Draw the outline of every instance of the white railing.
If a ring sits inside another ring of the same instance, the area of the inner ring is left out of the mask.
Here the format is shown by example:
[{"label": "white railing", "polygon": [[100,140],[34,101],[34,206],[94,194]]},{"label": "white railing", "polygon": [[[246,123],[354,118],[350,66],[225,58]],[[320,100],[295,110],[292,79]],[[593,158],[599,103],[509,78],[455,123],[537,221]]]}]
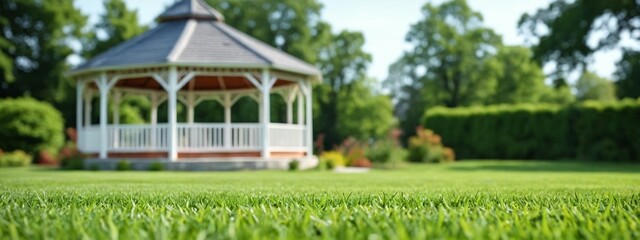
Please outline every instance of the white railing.
[{"label": "white railing", "polygon": [[77,144],[78,145],[78,149],[85,153],[96,153],[100,151],[100,130],[99,126],[89,126],[85,127],[79,131],[79,140]]},{"label": "white railing", "polygon": [[214,149],[224,148],[224,125],[216,124],[179,124],[177,128],[178,134],[178,149],[181,150]]},{"label": "white railing", "polygon": [[305,146],[304,136],[305,136],[305,125],[282,124],[276,123],[271,123],[269,127],[270,133],[270,146],[275,150],[304,150]]},{"label": "white railing", "polygon": [[192,124],[178,124],[178,147],[179,151],[192,151],[194,152],[223,150],[232,151],[259,150],[261,146],[261,141],[262,137],[259,124],[231,124],[227,126],[226,124],[212,124],[194,123]]},{"label": "white railing", "polygon": [[157,124],[155,125],[111,125],[107,127],[108,135],[108,142],[107,149],[109,150],[133,152],[134,151],[149,151],[166,150],[168,146],[168,124]]},{"label": "white railing", "polygon": [[234,149],[251,150],[257,150],[261,149],[262,137],[263,136],[260,128],[260,124],[233,124],[231,127],[230,143],[230,147]]},{"label": "white railing", "polygon": [[[210,152],[257,151],[262,149],[262,140],[263,136],[261,124],[257,123],[228,124],[220,123],[179,123],[177,129],[178,151],[187,152]],[[107,126],[107,150],[111,152],[141,152],[168,151],[169,128],[166,123],[153,125],[147,124],[134,125],[124,124]],[[275,151],[286,151],[290,150],[305,151],[305,136],[306,126],[289,124],[271,123],[269,127],[270,139],[270,150]],[[90,126],[81,129],[79,133],[80,139],[78,145],[79,149],[86,153],[96,153],[100,151],[100,126]]]}]

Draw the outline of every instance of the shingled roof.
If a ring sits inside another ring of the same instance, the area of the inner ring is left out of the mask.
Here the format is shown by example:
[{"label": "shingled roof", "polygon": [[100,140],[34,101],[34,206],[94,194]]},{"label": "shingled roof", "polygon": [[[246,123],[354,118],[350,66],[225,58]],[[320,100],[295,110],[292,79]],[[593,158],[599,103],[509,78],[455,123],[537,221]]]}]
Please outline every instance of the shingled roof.
[{"label": "shingled roof", "polygon": [[320,77],[321,73],[317,68],[278,49],[272,47],[260,41],[225,24],[223,15],[205,3],[201,0],[183,0],[170,7],[158,17],[159,24],[154,28],[101,54],[77,67],[71,74],[76,74],[94,71],[150,66],[155,66],[166,64],[225,67],[256,68],[272,68],[316,77]]}]

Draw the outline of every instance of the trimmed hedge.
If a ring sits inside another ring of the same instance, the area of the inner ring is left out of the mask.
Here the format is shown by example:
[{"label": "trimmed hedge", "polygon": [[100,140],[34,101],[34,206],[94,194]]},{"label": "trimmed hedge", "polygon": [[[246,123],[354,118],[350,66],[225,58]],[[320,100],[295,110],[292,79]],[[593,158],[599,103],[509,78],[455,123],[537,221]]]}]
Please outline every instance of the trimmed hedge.
[{"label": "trimmed hedge", "polygon": [[48,103],[38,101],[31,98],[17,98],[15,99],[4,99],[0,100],[0,149],[8,151],[23,150],[32,155],[37,155],[40,151],[45,150],[56,152],[64,143],[64,121],[61,113]]},{"label": "trimmed hedge", "polygon": [[588,102],[582,104],[569,106],[547,105],[502,105],[451,109],[443,108],[435,108],[427,111],[422,122],[426,127],[435,131],[443,137],[443,143],[455,149],[457,156],[462,159],[573,159],[608,161],[633,161],[640,162],[640,100],[624,100],[612,103]]}]

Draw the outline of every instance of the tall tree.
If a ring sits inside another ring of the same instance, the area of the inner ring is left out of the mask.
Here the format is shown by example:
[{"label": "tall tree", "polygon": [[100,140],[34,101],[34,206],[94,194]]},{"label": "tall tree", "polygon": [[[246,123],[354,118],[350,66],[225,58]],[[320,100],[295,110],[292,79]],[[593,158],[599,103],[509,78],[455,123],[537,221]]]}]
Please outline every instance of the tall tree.
[{"label": "tall tree", "polygon": [[486,97],[492,95],[492,87],[495,83],[486,69],[486,61],[501,42],[500,37],[491,30],[482,26],[482,17],[479,13],[472,10],[467,4],[465,0],[453,0],[438,6],[427,4],[422,8],[424,19],[411,26],[410,30],[407,36],[407,41],[415,46],[413,51],[405,54],[406,61],[418,74],[418,80],[426,83],[433,82],[432,87],[427,90],[432,93],[434,104],[443,104],[449,107],[482,103]]},{"label": "tall tree", "polygon": [[540,65],[532,60],[530,49],[519,46],[506,46],[500,48],[496,56],[492,58],[491,63],[497,65],[497,83],[495,93],[489,100],[490,103],[500,104],[501,103],[533,103],[538,102],[546,91],[552,91],[549,87],[544,84],[544,74]]},{"label": "tall tree", "polygon": [[[4,38],[0,38],[0,76],[2,76],[3,81],[0,81],[0,90],[5,85],[13,82],[14,78],[13,71],[13,61],[9,55],[8,56],[8,52],[12,48],[12,44],[8,40]],[[8,25],[8,19],[4,16],[0,16],[0,25],[5,26],[3,25]]]},{"label": "tall tree", "polygon": [[615,74],[617,81],[618,95],[622,98],[628,97],[633,98],[640,98],[640,51],[627,50],[623,55],[622,59],[617,64],[618,68]]},{"label": "tall tree", "polygon": [[320,13],[322,6],[317,0],[262,0],[256,1],[234,0],[206,0],[214,7],[223,13],[228,24],[294,56],[316,65],[321,69],[325,84],[314,86],[314,136],[323,133],[326,147],[339,143],[341,137],[350,133],[339,133],[336,127],[339,113],[338,104],[351,104],[348,102],[337,102],[338,94],[343,87],[356,80],[364,79],[367,67],[371,60],[371,56],[362,49],[364,42],[364,36],[358,32],[343,31],[336,34],[332,33],[331,26],[322,20]]},{"label": "tall tree", "polygon": [[[137,11],[128,9],[124,0],[105,0],[103,4],[104,8],[104,13],[100,15],[99,22],[92,27],[92,31],[85,36],[82,40],[83,49],[82,56],[89,59],[98,55],[146,31],[147,27],[139,24]],[[120,121],[123,123],[139,123],[148,119],[148,114],[150,106],[149,100],[145,97],[141,96],[130,96],[122,100],[121,106]],[[97,115],[94,119],[98,119]]]},{"label": "tall tree", "polygon": [[73,90],[73,83],[64,75],[70,68],[66,60],[74,51],[70,44],[83,36],[83,29],[87,19],[79,10],[74,7],[72,0],[52,0],[48,1],[30,0],[7,0],[0,2],[0,54],[0,66],[4,74],[0,74],[0,96],[11,97],[26,95],[52,103],[62,111],[67,121],[67,125],[74,123],[74,112],[69,109],[75,100],[69,92]]},{"label": "tall tree", "polygon": [[576,83],[576,96],[578,100],[583,101],[587,100],[604,101],[602,102],[615,101],[616,99],[616,91],[614,83],[611,81],[601,77],[594,73],[588,71],[583,73]]},{"label": "tall tree", "polygon": [[323,44],[323,40],[331,33],[326,31],[326,23],[321,22],[320,13],[322,6],[317,0],[259,0],[255,1],[237,0],[206,0],[211,6],[219,10],[225,17],[225,21],[242,32],[245,32],[260,40],[308,62],[316,63],[317,57],[317,51]]},{"label": "tall tree", "polygon": [[[603,50],[619,47],[620,42],[625,36],[629,36],[636,41],[640,40],[640,25],[636,23],[640,22],[640,2],[631,0],[602,1],[592,0],[578,0],[572,1],[556,0],[547,7],[539,10],[534,15],[524,14],[519,21],[519,26],[523,33],[527,35],[533,44],[535,58],[542,63],[552,62],[556,64],[556,74],[558,78],[575,70],[584,71],[591,60],[594,53]],[[620,70],[640,68],[637,61],[633,62],[633,57],[623,58],[619,66],[628,68]],[[631,75],[623,74],[618,74],[618,81],[625,81],[634,82],[634,79],[622,78]],[[632,56],[631,49],[623,49],[627,56]],[[603,36],[598,39],[596,36]]]},{"label": "tall tree", "polygon": [[376,80],[367,78],[354,81],[341,88],[338,93],[337,102],[342,103],[337,105],[338,116],[335,127],[338,134],[339,139],[344,139],[349,137],[353,137],[360,140],[379,139],[385,137],[390,129],[395,126],[396,121],[393,115],[393,106],[388,96],[377,93],[373,91]]},{"label": "tall tree", "polygon": [[144,32],[148,28],[139,24],[137,10],[131,10],[127,8],[126,3],[122,0],[106,0],[104,3],[105,12],[100,16],[100,20],[94,27],[93,31],[83,40],[83,57],[90,58],[99,54],[115,46]]},{"label": "tall tree", "polygon": [[398,81],[402,83],[387,83],[387,86],[396,86],[390,91],[395,92],[410,89],[415,89],[404,93],[403,99],[411,102],[399,102],[397,97],[396,102],[402,111],[406,110],[405,115],[399,115],[405,135],[414,133],[415,126],[411,123],[417,123],[427,106],[443,105],[451,107],[480,104],[485,103],[488,97],[493,95],[496,83],[495,74],[495,65],[488,64],[488,60],[501,44],[501,38],[490,29],[483,26],[481,14],[472,10],[464,0],[452,0],[439,5],[428,3],[422,7],[423,19],[412,25],[406,39],[413,47],[412,51],[406,53],[393,67],[387,82]]},{"label": "tall tree", "polygon": [[[371,56],[362,49],[365,43],[364,36],[358,32],[343,31],[331,36],[331,40],[319,50],[319,65],[325,80],[324,86],[317,86],[318,90],[314,91],[320,98],[316,98],[322,115],[318,115],[314,128],[316,132],[324,134],[325,144],[329,146],[339,143],[347,135],[358,133],[348,131],[349,128],[336,128],[341,121],[359,122],[357,119],[343,118],[340,114],[344,112],[338,110],[342,106],[351,105],[357,103],[349,101],[340,101],[340,93],[350,96],[350,92],[354,86],[359,87],[363,87],[356,84],[349,84],[355,81],[365,79],[367,67],[371,60]],[[321,95],[326,93],[326,98]]]}]

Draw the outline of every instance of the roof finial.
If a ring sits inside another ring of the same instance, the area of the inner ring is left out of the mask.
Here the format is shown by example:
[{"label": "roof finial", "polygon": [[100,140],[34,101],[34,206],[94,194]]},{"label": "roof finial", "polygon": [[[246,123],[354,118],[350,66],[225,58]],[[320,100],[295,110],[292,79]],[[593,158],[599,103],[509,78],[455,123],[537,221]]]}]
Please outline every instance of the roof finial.
[{"label": "roof finial", "polygon": [[202,0],[180,0],[170,7],[163,13],[157,18],[158,22],[163,22],[175,20],[190,19],[208,20],[215,21],[224,21],[224,17],[221,13],[214,9]]}]

